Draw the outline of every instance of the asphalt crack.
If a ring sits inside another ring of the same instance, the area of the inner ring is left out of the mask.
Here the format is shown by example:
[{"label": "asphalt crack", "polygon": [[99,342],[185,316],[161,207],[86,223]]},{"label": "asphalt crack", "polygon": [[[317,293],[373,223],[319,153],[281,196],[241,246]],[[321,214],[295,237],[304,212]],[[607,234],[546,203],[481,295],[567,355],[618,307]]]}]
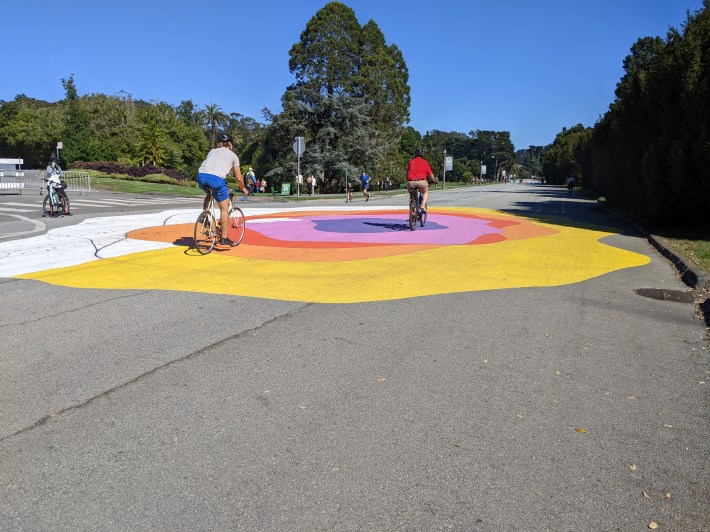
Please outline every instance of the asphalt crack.
[{"label": "asphalt crack", "polygon": [[241,331],[204,347],[198,350],[160,365],[133,378],[89,398],[78,404],[70,406],[44,416],[32,424],[4,437],[0,437],[0,443],[9,439],[40,427],[52,420],[71,412],[80,410],[91,405],[101,399],[107,397],[132,385],[148,378],[175,365],[189,361],[211,351],[228,342],[237,339],[242,336],[259,330],[271,324],[276,323],[289,317],[294,313],[309,307],[311,303],[303,305],[284,314],[275,317],[255,327]]}]

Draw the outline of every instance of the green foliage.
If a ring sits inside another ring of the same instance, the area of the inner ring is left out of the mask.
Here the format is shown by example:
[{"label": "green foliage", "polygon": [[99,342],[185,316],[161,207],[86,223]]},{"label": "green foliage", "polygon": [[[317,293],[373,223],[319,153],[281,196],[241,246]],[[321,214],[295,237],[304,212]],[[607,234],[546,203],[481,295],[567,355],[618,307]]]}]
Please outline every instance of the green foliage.
[{"label": "green foliage", "polygon": [[582,182],[582,166],[589,156],[592,128],[585,128],[582,124],[578,124],[569,129],[564,128],[556,137],[552,145],[546,150],[543,160],[543,172],[548,183],[560,185],[572,174],[575,178],[578,184]]},{"label": "green foliage", "polygon": [[617,85],[616,98],[607,112],[594,127],[591,136],[562,131],[545,157],[546,172],[572,171],[582,173],[585,184],[617,206],[634,212],[639,217],[658,222],[688,226],[707,225],[708,198],[710,194],[710,74],[710,0],[705,0],[703,9],[689,16],[681,32],[671,27],[665,40],[658,37],[642,37],[631,48],[631,53],[623,62],[625,73]]},{"label": "green foliage", "polygon": [[203,115],[207,122],[210,134],[210,144],[213,149],[216,145],[216,141],[218,126],[227,121],[227,115],[225,114],[220,106],[214,103],[210,103],[204,107]]},{"label": "green foliage", "polygon": [[43,168],[47,163],[60,136],[60,132],[63,127],[64,119],[63,111],[57,106],[51,106],[46,102],[29,98],[23,95],[19,95],[11,102],[0,101],[0,157],[23,157],[25,168]]},{"label": "green foliage", "polygon": [[[482,162],[487,165],[487,173],[484,177],[489,180],[501,180],[503,171],[512,172],[515,167],[515,158],[514,147],[510,139],[510,133],[506,131],[471,131],[468,135],[460,132],[446,132],[435,130],[425,134],[419,146],[423,149],[425,158],[429,161],[436,175],[443,175],[444,157],[444,149],[447,156],[454,156],[453,169],[446,174],[447,181],[457,181],[468,182],[480,176]],[[410,151],[406,158],[412,157]]]},{"label": "green foliage", "polygon": [[283,112],[276,116],[270,116],[272,123],[266,131],[265,139],[255,161],[261,167],[270,167],[269,176],[278,179],[288,179],[296,173],[296,161],[291,151],[294,136],[303,136],[307,143],[307,150],[303,157],[302,174],[311,172],[327,183],[342,184],[347,176],[353,177],[365,169],[371,176],[390,172],[401,164],[398,156],[399,140],[403,125],[409,116],[409,101],[408,72],[400,51],[396,46],[386,44],[384,36],[375,22],[370,21],[361,27],[352,9],[339,2],[329,2],[310,19],[298,42],[291,47],[289,65],[297,83],[287,89],[282,98]]}]

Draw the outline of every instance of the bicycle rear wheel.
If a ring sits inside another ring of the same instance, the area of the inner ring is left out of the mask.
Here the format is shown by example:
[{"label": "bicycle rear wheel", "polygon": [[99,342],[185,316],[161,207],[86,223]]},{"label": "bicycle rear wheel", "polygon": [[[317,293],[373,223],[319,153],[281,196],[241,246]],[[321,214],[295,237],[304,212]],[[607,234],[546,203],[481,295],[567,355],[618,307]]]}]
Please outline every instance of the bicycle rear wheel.
[{"label": "bicycle rear wheel", "polygon": [[215,246],[218,236],[216,222],[212,214],[208,211],[204,211],[199,215],[195,224],[194,233],[194,239],[195,247],[200,254],[205,255],[210,253]]},{"label": "bicycle rear wheel", "polygon": [[418,210],[417,205],[417,201],[415,196],[410,196],[409,209],[409,224],[410,230],[415,231],[416,229]]},{"label": "bicycle rear wheel", "polygon": [[242,241],[245,233],[246,223],[245,217],[242,210],[237,207],[231,207],[229,213],[229,224],[227,234],[228,238],[235,243],[238,244]]}]

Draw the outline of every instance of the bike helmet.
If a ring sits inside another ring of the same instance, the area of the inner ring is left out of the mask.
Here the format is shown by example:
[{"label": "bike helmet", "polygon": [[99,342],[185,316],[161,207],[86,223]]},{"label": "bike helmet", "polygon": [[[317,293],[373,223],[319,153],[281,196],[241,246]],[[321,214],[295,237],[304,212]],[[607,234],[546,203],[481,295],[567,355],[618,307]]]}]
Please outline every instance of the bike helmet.
[{"label": "bike helmet", "polygon": [[231,135],[224,133],[219,135],[218,134],[217,140],[218,142],[223,143],[233,143],[233,139],[232,139]]},{"label": "bike helmet", "polygon": [[421,148],[417,148],[415,151],[415,157],[421,157],[423,154],[423,152]]}]

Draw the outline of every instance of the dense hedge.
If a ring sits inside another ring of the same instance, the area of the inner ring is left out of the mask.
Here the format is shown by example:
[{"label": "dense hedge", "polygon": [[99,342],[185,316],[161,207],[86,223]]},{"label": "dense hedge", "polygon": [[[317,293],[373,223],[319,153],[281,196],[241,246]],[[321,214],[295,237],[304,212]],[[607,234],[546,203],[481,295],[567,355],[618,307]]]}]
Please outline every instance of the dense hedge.
[{"label": "dense hedge", "polygon": [[587,163],[578,157],[578,161],[585,171],[584,183],[609,200],[613,205],[630,210],[642,218],[666,224],[693,227],[709,225],[710,184],[710,0],[704,0],[704,8],[689,17],[682,32],[671,28],[666,39],[646,37],[638,40],[632,47],[631,54],[624,61],[625,74],[617,86],[615,100],[606,114],[595,126],[587,152],[591,154]]},{"label": "dense hedge", "polygon": [[98,161],[96,162],[78,162],[71,165],[71,169],[94,170],[105,174],[129,176],[135,178],[141,178],[149,175],[162,174],[180,182],[189,179],[177,170],[149,165],[136,167],[123,165],[114,162],[106,161]]}]

